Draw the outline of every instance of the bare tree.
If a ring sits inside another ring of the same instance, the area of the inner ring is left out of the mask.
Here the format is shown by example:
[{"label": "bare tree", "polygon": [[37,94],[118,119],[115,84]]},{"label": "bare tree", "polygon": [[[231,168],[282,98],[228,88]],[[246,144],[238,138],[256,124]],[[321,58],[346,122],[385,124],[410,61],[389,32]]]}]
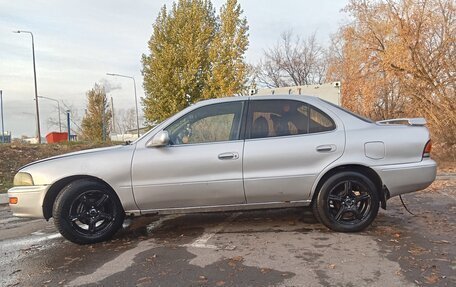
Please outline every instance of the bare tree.
[{"label": "bare tree", "polygon": [[115,112],[115,129],[117,133],[123,134],[127,132],[128,130],[132,130],[137,128],[136,119],[136,115],[135,110],[134,108],[131,108],[127,109],[120,109]]},{"label": "bare tree", "polygon": [[264,56],[257,68],[257,78],[259,83],[268,87],[278,87],[285,86],[317,84],[323,82],[326,72],[325,49],[317,42],[315,32],[306,39],[302,39],[298,36],[294,36],[291,31],[282,33],[280,41],[273,47],[264,52]]},{"label": "bare tree", "polygon": [[[81,130],[80,124],[82,120],[77,107],[72,104],[69,104],[63,101],[61,102],[63,106],[60,106],[60,111],[59,111],[61,119],[62,131],[67,131],[67,121],[66,116],[68,109],[70,112],[70,122],[71,132],[74,134],[80,134]],[[59,123],[58,116],[48,118],[47,122],[48,128],[59,128]],[[57,111],[59,107],[55,107],[54,110]]]}]

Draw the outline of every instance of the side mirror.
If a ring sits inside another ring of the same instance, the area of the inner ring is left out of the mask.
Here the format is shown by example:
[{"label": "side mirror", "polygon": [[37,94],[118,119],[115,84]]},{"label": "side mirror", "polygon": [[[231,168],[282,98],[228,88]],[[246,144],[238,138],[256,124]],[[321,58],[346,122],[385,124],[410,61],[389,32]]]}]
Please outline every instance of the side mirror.
[{"label": "side mirror", "polygon": [[159,147],[166,146],[168,145],[170,140],[168,132],[163,130],[156,134],[152,139],[147,142],[146,147]]}]

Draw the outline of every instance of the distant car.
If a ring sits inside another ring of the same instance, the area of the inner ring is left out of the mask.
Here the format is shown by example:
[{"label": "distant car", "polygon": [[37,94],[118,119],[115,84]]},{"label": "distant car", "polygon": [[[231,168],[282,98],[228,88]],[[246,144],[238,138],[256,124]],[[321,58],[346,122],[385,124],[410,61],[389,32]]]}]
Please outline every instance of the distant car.
[{"label": "distant car", "polygon": [[354,232],[362,230],[371,224],[378,212],[379,206],[386,207],[386,201],[391,197],[426,188],[435,180],[436,164],[430,157],[431,143],[424,119],[418,118],[373,122],[315,97],[290,95],[286,96],[260,96],[224,98],[200,102],[189,107],[165,121],[131,144],[72,153],[38,161],[22,167],[15,176],[14,185],[8,192],[11,208],[15,216],[54,219],[55,225],[65,238],[80,245],[108,240],[121,226],[125,216],[153,213],[198,212],[222,211],[311,206],[317,219],[333,231]]}]

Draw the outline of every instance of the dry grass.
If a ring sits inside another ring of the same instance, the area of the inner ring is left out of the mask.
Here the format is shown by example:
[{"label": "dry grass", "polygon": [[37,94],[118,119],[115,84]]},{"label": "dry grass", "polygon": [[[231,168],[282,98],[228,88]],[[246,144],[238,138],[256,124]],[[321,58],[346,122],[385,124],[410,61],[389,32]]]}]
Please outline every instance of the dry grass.
[{"label": "dry grass", "polygon": [[433,144],[432,157],[437,161],[438,165],[438,172],[441,173],[456,173],[456,145],[451,146],[440,144]]},{"label": "dry grass", "polygon": [[78,142],[76,143],[51,144],[37,145],[25,144],[21,143],[3,144],[0,145],[0,192],[6,192],[12,185],[14,175],[20,167],[31,162],[53,156],[81,150],[105,146],[106,144],[100,144],[82,143]]}]

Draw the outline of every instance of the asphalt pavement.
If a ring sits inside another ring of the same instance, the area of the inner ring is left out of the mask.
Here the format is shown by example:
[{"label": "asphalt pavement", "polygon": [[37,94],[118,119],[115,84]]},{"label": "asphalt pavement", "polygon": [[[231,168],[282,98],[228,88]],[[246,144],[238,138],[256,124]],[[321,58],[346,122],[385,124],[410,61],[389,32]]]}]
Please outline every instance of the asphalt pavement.
[{"label": "asphalt pavement", "polygon": [[316,222],[309,209],[298,208],[263,211],[177,215],[144,217],[126,221],[122,230],[109,242],[91,245],[79,246],[65,240],[57,233],[52,221],[13,218],[7,205],[0,205],[0,286],[456,286],[456,177],[450,174],[436,181],[434,185],[424,191],[403,196],[408,208],[416,215],[408,214],[397,197],[390,200],[386,211],[381,211],[372,226],[363,232],[351,234],[333,232]]},{"label": "asphalt pavement", "polygon": [[5,193],[0,193],[0,205],[5,204],[7,204],[9,200],[7,194]]}]

